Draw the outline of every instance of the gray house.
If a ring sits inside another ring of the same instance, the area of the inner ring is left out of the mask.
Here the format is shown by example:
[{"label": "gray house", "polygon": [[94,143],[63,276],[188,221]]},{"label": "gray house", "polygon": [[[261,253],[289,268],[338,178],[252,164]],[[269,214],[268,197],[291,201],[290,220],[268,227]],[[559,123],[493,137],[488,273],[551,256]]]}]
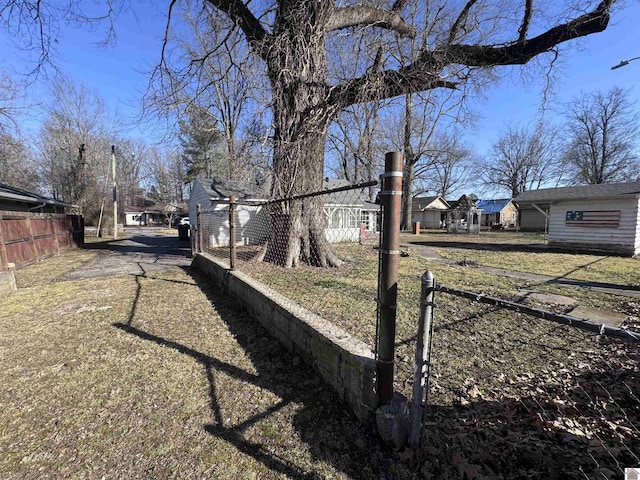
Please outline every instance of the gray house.
[{"label": "gray house", "polygon": [[548,240],[550,246],[590,251],[603,251],[632,256],[640,254],[640,182],[633,182],[543,189],[525,192],[517,196],[514,200],[521,208],[521,213],[526,210],[536,210],[546,220],[548,227]]}]

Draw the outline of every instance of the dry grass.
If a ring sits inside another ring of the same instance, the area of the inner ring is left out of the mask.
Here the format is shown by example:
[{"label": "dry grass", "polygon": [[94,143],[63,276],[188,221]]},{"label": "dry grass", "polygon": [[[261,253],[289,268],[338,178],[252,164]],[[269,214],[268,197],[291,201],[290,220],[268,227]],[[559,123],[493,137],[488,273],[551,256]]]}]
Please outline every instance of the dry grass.
[{"label": "dry grass", "polygon": [[560,278],[597,282],[611,283],[628,286],[640,286],[640,280],[640,258],[628,258],[611,256],[537,252],[539,253],[475,250],[471,251],[449,248],[438,248],[437,251],[444,257],[457,262],[472,258],[479,265],[501,268],[509,270],[547,275]]},{"label": "dry grass", "polygon": [[[64,281],[64,274],[90,260],[92,252],[75,251],[17,272],[19,285],[32,285],[0,301],[0,366],[5,374],[0,390],[0,478],[466,478],[621,478],[619,467],[637,465],[640,454],[640,405],[637,349],[566,327],[438,294],[430,397],[421,450],[413,454],[382,455],[369,430],[361,428],[309,370],[289,355],[203,278],[182,270],[143,276],[130,275],[73,282]],[[302,268],[285,270],[262,264],[242,264],[243,269],[372,345],[374,344],[377,253],[371,246],[341,245],[338,252],[349,261],[339,269]],[[421,274],[429,267],[445,285],[516,299],[518,288],[533,288],[580,296],[581,304],[604,302],[629,316],[629,325],[638,324],[639,303],[559,286],[536,286],[530,282],[491,275],[478,269],[432,262],[413,254],[400,260],[395,390],[410,394]]]},{"label": "dry grass", "polygon": [[[422,450],[406,464],[401,477],[412,478],[419,472],[427,478],[528,478],[610,478],[609,470],[621,474],[615,463],[630,466],[640,454],[639,416],[640,400],[632,392],[640,391],[636,353],[632,346],[613,341],[607,341],[573,328],[490,307],[438,293],[433,351],[430,402],[432,409],[424,435],[428,437]],[[336,247],[340,254],[349,260],[341,269],[325,270],[304,267],[290,272],[262,264],[245,264],[242,269],[310,308],[373,347],[375,336],[375,312],[377,251],[369,246],[341,245]],[[400,258],[396,336],[396,365],[395,390],[411,396],[421,274],[430,268],[440,284],[515,300],[519,289],[533,289],[578,296],[581,304],[615,309],[628,315],[630,326],[640,326],[640,302],[566,287],[541,285],[517,279],[494,276],[478,269],[428,261],[416,255]],[[559,311],[563,307],[544,306]]]},{"label": "dry grass", "polygon": [[87,261],[94,252],[73,251],[17,272],[19,284],[29,286],[0,301],[0,368],[4,373],[0,389],[0,479],[85,478],[372,478],[376,459],[358,424],[305,366],[300,366],[230,301],[203,279],[180,270],[147,276],[129,275],[72,282],[63,280],[62,274]]}]

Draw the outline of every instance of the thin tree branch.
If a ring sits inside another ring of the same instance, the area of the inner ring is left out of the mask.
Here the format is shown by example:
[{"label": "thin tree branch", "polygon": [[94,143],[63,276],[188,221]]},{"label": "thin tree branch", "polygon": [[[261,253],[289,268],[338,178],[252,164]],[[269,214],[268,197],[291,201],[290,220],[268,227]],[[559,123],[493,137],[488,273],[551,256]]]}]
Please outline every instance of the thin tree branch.
[{"label": "thin tree branch", "polygon": [[454,42],[460,28],[466,21],[470,10],[477,1],[478,0],[469,0],[460,13],[457,18],[450,30],[448,43],[450,44]]},{"label": "thin tree branch", "polygon": [[524,41],[528,33],[529,28],[532,15],[533,5],[533,0],[526,0],[525,10],[522,23],[518,31],[519,33],[518,41]]},{"label": "thin tree branch", "polygon": [[[609,10],[616,0],[603,0],[594,10],[578,17],[564,24],[558,25],[533,38],[521,40],[503,46],[481,45],[465,45],[461,44],[451,45],[442,52],[448,64],[462,64],[468,66],[490,67],[504,65],[519,65],[524,64],[539,54],[549,51],[558,44],[590,34],[604,31],[610,19]],[[433,58],[433,52],[424,52],[427,59]]]},{"label": "thin tree branch", "polygon": [[261,58],[266,59],[268,52],[268,45],[270,37],[269,33],[265,30],[260,22],[251,12],[245,3],[237,0],[206,0],[210,5],[223,12],[237,25],[238,25],[245,35],[248,42],[252,48]]}]

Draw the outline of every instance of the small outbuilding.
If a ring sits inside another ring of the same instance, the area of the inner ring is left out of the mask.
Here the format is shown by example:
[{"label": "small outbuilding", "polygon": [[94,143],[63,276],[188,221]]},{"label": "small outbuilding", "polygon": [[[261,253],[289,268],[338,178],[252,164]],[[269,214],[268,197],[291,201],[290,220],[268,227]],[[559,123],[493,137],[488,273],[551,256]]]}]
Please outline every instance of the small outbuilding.
[{"label": "small outbuilding", "polygon": [[229,200],[232,195],[240,202],[236,209],[236,243],[248,245],[261,243],[261,238],[265,233],[266,226],[268,222],[267,214],[259,203],[265,202],[265,195],[259,187],[251,188],[245,182],[226,180],[228,181],[219,181],[214,179],[198,178],[193,183],[188,204],[190,222],[193,230],[197,222],[197,204],[201,205],[202,212],[206,212],[205,221],[202,226],[208,237],[208,244],[213,247],[229,245]]},{"label": "small outbuilding", "polygon": [[447,210],[451,207],[445,199],[440,196],[425,196],[423,197],[414,197],[412,201],[412,208],[411,219],[412,223],[420,222],[420,228],[442,228],[446,221],[447,215]]},{"label": "small outbuilding", "polygon": [[480,223],[482,227],[499,228],[515,228],[517,224],[517,209],[510,198],[503,199],[477,200],[476,207],[482,210]]},{"label": "small outbuilding", "polygon": [[544,189],[523,192],[514,199],[520,208],[534,209],[547,217],[549,246],[583,251],[606,252],[632,256],[640,254],[640,182],[579,186]]},{"label": "small outbuilding", "polygon": [[480,233],[480,220],[482,211],[476,206],[477,198],[475,195],[462,195],[457,201],[448,201],[450,207],[447,211],[447,217],[446,224],[447,232],[456,234],[461,233],[476,234]]}]

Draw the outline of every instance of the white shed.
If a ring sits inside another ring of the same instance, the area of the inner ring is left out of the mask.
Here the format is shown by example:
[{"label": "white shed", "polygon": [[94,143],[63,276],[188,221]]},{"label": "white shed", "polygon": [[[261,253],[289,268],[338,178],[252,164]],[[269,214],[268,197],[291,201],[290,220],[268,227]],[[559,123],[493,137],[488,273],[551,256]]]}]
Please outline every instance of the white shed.
[{"label": "white shed", "polygon": [[[192,228],[197,224],[197,205],[200,204],[203,212],[208,212],[203,217],[203,230],[208,237],[207,244],[212,247],[229,245],[229,207],[228,200],[232,195],[242,202],[264,202],[264,196],[257,188],[251,192],[243,182],[226,181],[222,182],[210,179],[198,178],[193,183],[189,200],[189,216]],[[261,243],[261,236],[265,235],[268,227],[266,213],[259,205],[247,205],[243,203],[239,203],[236,210],[236,243],[246,245]]]},{"label": "white shed", "polygon": [[614,253],[631,256],[640,254],[640,182],[607,184],[544,189],[524,192],[513,199],[518,205],[527,207],[548,206],[548,235],[549,246],[579,250]]},{"label": "white shed", "polygon": [[421,228],[441,228],[444,224],[446,220],[447,211],[450,207],[449,203],[440,196],[428,196],[424,197],[413,197],[412,203],[411,222],[420,222]]}]

